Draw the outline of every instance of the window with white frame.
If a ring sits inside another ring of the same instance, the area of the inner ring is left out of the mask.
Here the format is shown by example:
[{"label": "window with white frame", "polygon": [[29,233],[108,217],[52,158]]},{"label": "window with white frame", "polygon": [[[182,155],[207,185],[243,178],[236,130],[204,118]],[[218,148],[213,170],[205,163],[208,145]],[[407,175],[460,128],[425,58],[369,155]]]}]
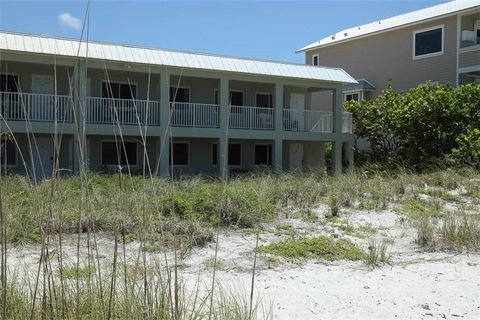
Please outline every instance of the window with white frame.
[{"label": "window with white frame", "polygon": [[413,48],[414,58],[419,58],[439,55],[443,54],[444,40],[444,29],[443,25],[436,27],[415,31],[413,35]]},{"label": "window with white frame", "polygon": [[116,142],[114,141],[102,141],[102,165],[109,166],[109,165],[136,166],[137,164],[137,142],[133,141]]},{"label": "window with white frame", "polygon": [[179,88],[174,87],[170,87],[170,102],[185,103],[189,103],[190,101],[190,88],[186,87],[177,87]]},{"label": "window with white frame", "polygon": [[170,146],[169,164],[171,165],[173,159],[173,165],[176,166],[188,166],[189,164],[189,144],[185,142],[177,142]]},{"label": "window with white frame", "polygon": [[272,165],[272,144],[257,144],[256,143],[254,153],[255,151],[255,165]]},{"label": "window with white frame", "polygon": [[0,143],[0,163],[2,167],[5,166],[16,166],[17,162],[17,153],[16,146],[14,141],[9,139],[2,139]]},{"label": "window with white frame", "polygon": [[354,92],[356,93],[349,93],[345,94],[345,101],[358,101],[356,102],[360,101],[360,93],[358,92]]},{"label": "window with white frame", "polygon": [[256,107],[265,108],[272,108],[273,106],[273,95],[269,93],[257,93],[256,96]]},{"label": "window with white frame", "polygon": [[316,54],[312,56],[312,65],[315,66],[319,66],[319,56],[320,55]]},{"label": "window with white frame", "polygon": [[131,100],[136,99],[137,91],[137,87],[135,84],[129,83],[114,82],[108,81],[102,81],[102,97],[107,98],[120,99],[124,99]]},{"label": "window with white frame", "polygon": [[241,144],[232,143],[228,145],[228,165],[231,166],[240,166],[241,164]]}]

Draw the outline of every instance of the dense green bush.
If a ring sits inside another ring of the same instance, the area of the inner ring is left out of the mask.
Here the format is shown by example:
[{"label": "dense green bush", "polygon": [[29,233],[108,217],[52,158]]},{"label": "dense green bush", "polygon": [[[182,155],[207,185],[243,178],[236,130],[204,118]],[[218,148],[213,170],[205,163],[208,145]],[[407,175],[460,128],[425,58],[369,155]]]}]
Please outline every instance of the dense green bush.
[{"label": "dense green bush", "polygon": [[369,139],[372,147],[372,154],[375,160],[386,161],[393,159],[401,159],[412,165],[423,166],[428,164],[446,160],[478,164],[479,160],[480,147],[478,127],[480,129],[480,86],[470,85],[455,87],[447,85],[434,85],[427,83],[412,89],[402,94],[395,92],[390,84],[381,96],[374,100],[357,102],[348,102],[345,108],[353,113],[355,125],[355,134]]}]

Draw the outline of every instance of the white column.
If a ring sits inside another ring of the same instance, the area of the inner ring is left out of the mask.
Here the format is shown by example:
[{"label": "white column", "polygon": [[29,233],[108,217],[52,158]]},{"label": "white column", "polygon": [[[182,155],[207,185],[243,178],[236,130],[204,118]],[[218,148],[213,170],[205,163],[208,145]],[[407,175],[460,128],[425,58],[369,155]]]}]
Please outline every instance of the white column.
[{"label": "white column", "polygon": [[283,140],[279,138],[276,138],[274,142],[274,160],[274,172],[278,174],[279,174],[283,172]]},{"label": "white column", "polygon": [[334,175],[336,176],[341,174],[342,172],[342,144],[343,144],[341,140],[338,140],[333,142],[332,158],[333,174]]},{"label": "white column", "polygon": [[169,162],[170,128],[169,124],[170,110],[170,104],[169,106],[170,98],[169,96],[170,92],[170,74],[167,72],[162,72],[160,76],[160,138],[158,144],[158,157],[159,157],[157,165],[157,172],[159,172],[160,176],[165,178],[169,176]]},{"label": "white column", "polygon": [[282,140],[283,132],[283,119],[284,97],[284,84],[280,82],[275,82],[275,103],[274,124],[275,134],[276,138],[274,142],[274,172],[278,174],[282,173],[283,169],[283,138]]},{"label": "white column", "polygon": [[219,176],[223,179],[227,177],[228,173],[228,136],[229,116],[230,112],[229,85],[229,79],[221,77],[220,82],[219,96],[220,114],[220,124],[221,134],[220,134],[218,147],[219,153]]},{"label": "white column", "polygon": [[346,144],[346,159],[348,163],[348,170],[353,170],[354,164],[354,143],[352,139],[350,139]]},{"label": "white column", "polygon": [[333,125],[333,132],[338,135],[342,133],[343,107],[343,93],[341,85],[334,90],[333,99],[333,118],[334,116]]},{"label": "white column", "polygon": [[89,110],[86,105],[86,96],[87,68],[85,60],[79,59],[75,67],[74,74],[74,81],[73,96],[74,104],[74,118],[75,126],[77,129],[74,133],[73,166],[73,171],[76,175],[82,171],[86,172],[87,168],[86,149],[85,122],[85,112]]}]

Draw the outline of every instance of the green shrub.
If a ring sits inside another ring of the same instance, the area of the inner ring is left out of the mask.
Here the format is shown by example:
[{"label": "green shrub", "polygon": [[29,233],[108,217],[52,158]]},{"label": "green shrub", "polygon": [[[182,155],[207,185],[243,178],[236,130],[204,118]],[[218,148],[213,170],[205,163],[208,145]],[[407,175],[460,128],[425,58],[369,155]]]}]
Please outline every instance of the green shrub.
[{"label": "green shrub", "polygon": [[455,87],[447,85],[433,85],[428,82],[426,84],[413,88],[402,94],[395,92],[390,83],[385,90],[383,95],[374,100],[347,103],[345,108],[353,113],[355,125],[355,134],[366,138],[370,141],[374,158],[387,163],[392,159],[401,159],[412,165],[423,168],[444,163],[445,160],[465,162],[479,164],[480,137],[480,86],[470,85]]},{"label": "green shrub", "polygon": [[347,239],[341,239],[337,240],[324,236],[313,238],[307,238],[295,240],[282,241],[265,246],[261,246],[258,248],[258,252],[263,253],[267,253],[293,259],[298,259],[321,258],[331,261],[343,259],[348,260],[360,260],[365,257],[365,253],[351,242]]}]

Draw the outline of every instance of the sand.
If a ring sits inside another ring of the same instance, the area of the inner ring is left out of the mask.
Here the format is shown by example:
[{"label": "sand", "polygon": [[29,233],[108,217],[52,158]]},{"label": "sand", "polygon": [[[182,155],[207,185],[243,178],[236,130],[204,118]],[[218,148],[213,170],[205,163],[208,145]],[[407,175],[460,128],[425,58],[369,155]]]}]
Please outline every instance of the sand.
[{"label": "sand", "polygon": [[[391,242],[392,264],[372,270],[362,262],[341,261],[329,262],[319,259],[302,263],[282,260],[280,264],[272,264],[266,255],[258,255],[258,265],[255,275],[255,296],[260,297],[265,308],[272,307],[273,319],[480,319],[480,254],[458,254],[443,252],[427,252],[415,244],[415,229],[392,210],[378,211],[341,211],[341,218],[353,226],[367,225],[380,230],[370,237],[378,240],[387,239]],[[252,277],[251,273],[254,257],[255,235],[229,231],[220,233],[218,245],[219,270],[216,275],[226,285],[245,288],[248,294]],[[279,230],[278,225],[290,224],[297,232],[312,236],[324,234],[340,237],[345,235],[365,249],[368,245],[369,237],[359,238],[346,234],[332,224],[321,220],[317,222],[306,222],[299,219],[283,219],[274,224],[266,226],[261,233],[259,243],[266,244],[288,238],[288,234]],[[211,280],[211,264],[215,250],[215,243],[211,243],[204,248],[196,248],[182,260],[181,274],[187,285],[192,285],[199,280],[207,285]],[[22,269],[27,273],[33,273],[38,263],[38,245],[12,247],[9,251],[9,268],[20,274]],[[110,260],[113,249],[112,236],[97,233],[99,255],[104,262]],[[65,240],[64,252],[65,262],[73,264],[75,260],[76,237],[72,235]],[[138,252],[139,243],[135,241],[127,245],[129,259],[134,261]],[[149,259],[162,259],[162,252],[148,254]],[[318,217],[324,217],[325,206],[317,209]]]}]

